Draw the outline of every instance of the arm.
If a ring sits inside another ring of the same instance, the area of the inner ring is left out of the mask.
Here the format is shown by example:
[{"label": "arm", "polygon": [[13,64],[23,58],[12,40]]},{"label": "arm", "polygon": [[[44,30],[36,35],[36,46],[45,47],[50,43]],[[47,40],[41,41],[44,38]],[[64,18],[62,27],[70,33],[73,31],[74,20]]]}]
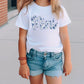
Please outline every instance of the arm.
[{"label": "arm", "polygon": [[[21,28],[19,28],[19,39],[18,43],[19,55],[21,57],[25,57],[26,55],[26,39],[27,31],[29,30],[25,30]],[[27,60],[20,60],[20,64],[25,62]]]},{"label": "arm", "polygon": [[63,45],[63,49],[65,58],[65,60],[69,60],[67,59],[71,60],[71,55],[70,42],[68,33],[67,26],[63,26],[65,27],[60,28],[60,37]]},{"label": "arm", "polygon": [[64,57],[64,63],[63,70],[64,68],[63,72],[65,72],[65,76],[70,74],[72,68],[71,59],[71,55],[70,42],[68,33],[67,28],[67,26],[63,26],[65,27],[60,28],[60,35],[61,41],[63,45]]},{"label": "arm", "polygon": [[[25,30],[21,28],[19,28],[19,39],[18,43],[19,55],[21,57],[25,57],[26,55],[26,38],[28,30]],[[29,74],[30,74],[28,65],[27,64],[27,63],[24,65],[20,65],[24,63],[24,62],[28,62],[26,61],[28,60],[20,60],[20,64],[19,75],[20,75],[24,78],[27,78],[28,79]]]}]

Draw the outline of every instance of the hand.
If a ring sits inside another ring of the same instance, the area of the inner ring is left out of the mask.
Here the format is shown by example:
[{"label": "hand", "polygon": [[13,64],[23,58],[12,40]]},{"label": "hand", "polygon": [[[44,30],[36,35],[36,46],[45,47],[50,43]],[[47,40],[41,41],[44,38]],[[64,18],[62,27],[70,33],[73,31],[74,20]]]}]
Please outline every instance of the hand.
[{"label": "hand", "polygon": [[27,64],[23,64],[25,65],[20,65],[19,71],[19,75],[20,75],[24,78],[28,79],[29,74],[30,76],[29,68]]},{"label": "hand", "polygon": [[63,73],[65,73],[65,77],[66,76],[70,74],[72,69],[72,65],[71,60],[65,60],[64,63],[63,69]]}]

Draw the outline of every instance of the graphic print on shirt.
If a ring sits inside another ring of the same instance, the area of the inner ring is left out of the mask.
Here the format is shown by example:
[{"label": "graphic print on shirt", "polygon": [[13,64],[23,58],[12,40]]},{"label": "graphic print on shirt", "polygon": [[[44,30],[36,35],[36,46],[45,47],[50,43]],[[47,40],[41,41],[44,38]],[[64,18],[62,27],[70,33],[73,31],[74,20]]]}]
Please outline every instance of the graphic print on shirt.
[{"label": "graphic print on shirt", "polygon": [[58,23],[58,22],[55,21],[55,18],[54,18],[51,20],[46,20],[40,16],[33,15],[35,16],[31,17],[31,21],[33,30],[42,29],[48,29],[48,28],[52,29],[56,29],[56,27]]}]

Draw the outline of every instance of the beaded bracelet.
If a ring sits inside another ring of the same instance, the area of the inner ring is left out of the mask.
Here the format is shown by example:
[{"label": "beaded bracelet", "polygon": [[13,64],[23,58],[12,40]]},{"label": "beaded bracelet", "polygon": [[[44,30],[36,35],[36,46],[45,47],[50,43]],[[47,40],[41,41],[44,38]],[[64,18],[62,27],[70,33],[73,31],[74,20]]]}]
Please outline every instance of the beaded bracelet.
[{"label": "beaded bracelet", "polygon": [[19,57],[18,60],[26,60],[28,58],[26,57]]}]

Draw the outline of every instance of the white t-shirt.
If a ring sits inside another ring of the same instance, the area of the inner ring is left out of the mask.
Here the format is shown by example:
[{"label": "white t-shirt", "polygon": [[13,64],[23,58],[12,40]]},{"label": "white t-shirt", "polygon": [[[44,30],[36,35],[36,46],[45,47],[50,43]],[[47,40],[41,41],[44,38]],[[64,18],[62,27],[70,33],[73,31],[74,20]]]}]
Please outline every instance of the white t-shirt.
[{"label": "white t-shirt", "polygon": [[[68,15],[66,10],[63,5],[61,5],[62,9],[63,7],[64,17],[57,20],[56,16],[54,15],[56,14],[53,14],[51,9],[51,5],[45,6],[44,7],[37,4],[34,1],[28,5],[28,12],[26,8],[25,6],[20,12],[17,18],[16,23],[15,25],[20,28],[20,27],[25,30],[28,30],[27,37],[26,46],[28,54],[30,52],[28,51],[32,48],[33,48],[39,51],[54,52],[58,53],[59,52],[63,52],[63,47],[59,34],[59,28],[60,28],[71,23],[71,21]],[[25,12],[27,11],[27,13]],[[61,14],[60,15],[61,17]]]}]

